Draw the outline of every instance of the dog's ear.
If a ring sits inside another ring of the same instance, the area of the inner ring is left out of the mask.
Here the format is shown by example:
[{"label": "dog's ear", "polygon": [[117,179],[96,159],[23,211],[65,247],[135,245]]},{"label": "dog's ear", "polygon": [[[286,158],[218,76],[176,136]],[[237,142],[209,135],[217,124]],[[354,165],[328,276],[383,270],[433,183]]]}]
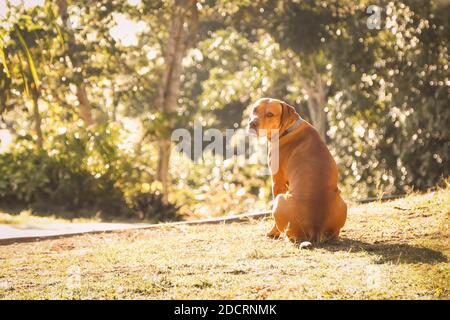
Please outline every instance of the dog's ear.
[{"label": "dog's ear", "polygon": [[294,107],[284,102],[281,102],[282,112],[280,120],[280,129],[279,127],[280,133],[281,133],[285,131],[288,128],[296,121],[299,116]]}]

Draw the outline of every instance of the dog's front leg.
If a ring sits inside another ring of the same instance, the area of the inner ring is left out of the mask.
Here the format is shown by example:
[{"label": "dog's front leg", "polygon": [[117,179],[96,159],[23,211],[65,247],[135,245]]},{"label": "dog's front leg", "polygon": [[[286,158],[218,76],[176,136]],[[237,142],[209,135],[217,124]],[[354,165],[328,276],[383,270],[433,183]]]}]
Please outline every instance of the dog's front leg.
[{"label": "dog's front leg", "polygon": [[277,195],[287,193],[288,189],[288,183],[283,173],[280,172],[275,175],[272,175],[272,189],[274,200]]},{"label": "dog's front leg", "polygon": [[[281,172],[278,173],[272,176],[272,189],[274,200],[279,194],[283,194],[287,193],[288,189],[288,184],[284,176]],[[280,237],[281,234],[276,225],[275,223],[273,227],[269,232],[265,235],[271,238],[276,238]]]}]

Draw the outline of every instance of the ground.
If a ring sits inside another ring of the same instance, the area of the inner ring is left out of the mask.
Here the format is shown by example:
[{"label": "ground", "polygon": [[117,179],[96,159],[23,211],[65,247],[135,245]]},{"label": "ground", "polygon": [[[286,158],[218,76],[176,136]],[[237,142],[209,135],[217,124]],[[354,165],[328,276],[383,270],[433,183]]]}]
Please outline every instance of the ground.
[{"label": "ground", "polygon": [[270,218],[242,223],[211,225],[182,226],[158,229],[84,235],[29,243],[19,243],[0,246],[0,299],[114,299],[299,299],[450,299],[450,230],[450,188],[425,194],[411,195],[404,199],[381,203],[372,203],[351,208],[339,242],[317,245],[311,250],[304,249],[284,240],[273,240],[263,237],[273,223]]},{"label": "ground", "polygon": [[40,225],[38,224],[61,223],[80,223],[91,222],[89,223],[101,222],[101,220],[96,218],[83,218],[67,219],[53,215],[45,216],[38,216],[33,214],[32,210],[23,210],[18,213],[13,213],[5,212],[3,208],[0,212],[0,224],[7,225],[14,225],[35,224]]}]

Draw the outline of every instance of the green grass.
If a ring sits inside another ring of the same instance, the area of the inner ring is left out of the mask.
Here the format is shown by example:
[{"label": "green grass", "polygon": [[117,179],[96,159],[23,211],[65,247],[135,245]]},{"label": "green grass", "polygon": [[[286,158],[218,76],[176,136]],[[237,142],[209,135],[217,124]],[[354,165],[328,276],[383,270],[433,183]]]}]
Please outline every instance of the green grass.
[{"label": "green grass", "polygon": [[311,250],[301,250],[296,245],[284,240],[273,240],[263,237],[272,224],[271,219],[249,221],[245,223],[168,227],[159,229],[88,235],[29,243],[22,243],[0,246],[0,299],[193,299],[384,299],[450,299],[450,234],[449,229],[450,193],[448,189],[384,203],[372,203],[351,208],[340,242],[319,245]]},{"label": "green grass", "polygon": [[10,224],[14,225],[19,224],[37,224],[60,223],[68,223],[75,222],[79,223],[86,222],[100,222],[100,219],[92,218],[83,218],[67,219],[62,217],[58,217],[54,215],[40,216],[33,214],[32,210],[23,210],[16,214],[12,214],[0,211],[0,224]]}]

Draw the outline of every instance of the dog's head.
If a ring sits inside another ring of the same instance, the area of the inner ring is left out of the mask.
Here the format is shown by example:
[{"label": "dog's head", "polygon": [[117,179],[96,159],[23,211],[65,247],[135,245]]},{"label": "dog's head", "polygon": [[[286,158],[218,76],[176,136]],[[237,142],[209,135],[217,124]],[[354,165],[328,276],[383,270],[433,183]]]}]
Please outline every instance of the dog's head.
[{"label": "dog's head", "polygon": [[294,107],[291,106],[285,102],[277,99],[267,98],[261,98],[254,103],[252,109],[252,114],[249,123],[249,132],[253,132],[260,136],[267,136],[267,138],[271,139],[271,134],[272,130],[278,130],[278,134],[282,134],[288,128],[295,123],[299,116]]}]

